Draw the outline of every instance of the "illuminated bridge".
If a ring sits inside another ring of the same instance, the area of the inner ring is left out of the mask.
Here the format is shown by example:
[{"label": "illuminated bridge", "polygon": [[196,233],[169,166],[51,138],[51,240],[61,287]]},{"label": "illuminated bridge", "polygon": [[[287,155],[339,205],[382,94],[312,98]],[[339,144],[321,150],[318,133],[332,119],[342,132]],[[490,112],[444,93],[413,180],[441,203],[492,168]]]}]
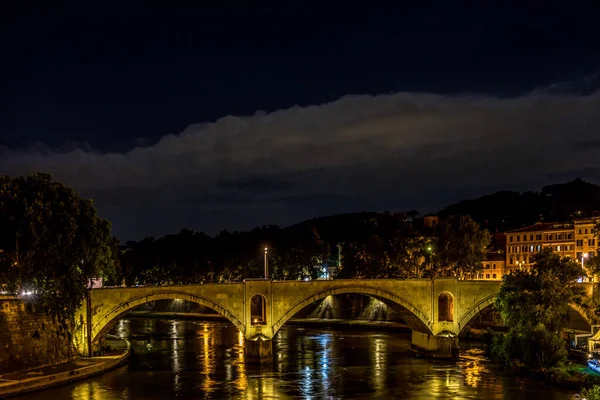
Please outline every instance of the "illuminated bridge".
[{"label": "illuminated bridge", "polygon": [[[157,300],[170,299],[185,300],[211,308],[229,320],[241,331],[245,338],[246,359],[250,362],[270,362],[272,357],[272,339],[281,327],[293,316],[305,307],[330,295],[355,294],[370,296],[383,302],[401,314],[412,330],[412,345],[415,350],[429,354],[447,356],[455,354],[458,347],[458,334],[476,314],[493,303],[502,283],[497,281],[469,281],[446,278],[433,280],[427,279],[402,280],[386,279],[360,280],[273,281],[265,279],[246,280],[240,283],[187,285],[175,286],[95,289],[90,291],[90,296],[76,315],[75,345],[81,355],[89,355],[99,347],[100,340],[122,316],[135,307]],[[596,299],[597,284],[585,284],[588,297]],[[585,313],[574,307],[587,320]]]}]

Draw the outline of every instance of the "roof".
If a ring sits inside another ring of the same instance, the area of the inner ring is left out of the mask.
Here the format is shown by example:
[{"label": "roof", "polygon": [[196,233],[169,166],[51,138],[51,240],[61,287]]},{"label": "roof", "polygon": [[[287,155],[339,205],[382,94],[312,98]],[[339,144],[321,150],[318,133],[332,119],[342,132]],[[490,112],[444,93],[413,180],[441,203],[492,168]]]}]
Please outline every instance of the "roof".
[{"label": "roof", "polygon": [[496,252],[490,252],[485,255],[484,261],[505,261],[505,254]]},{"label": "roof", "polygon": [[581,218],[573,220],[574,224],[595,224],[600,223],[600,219],[597,217],[593,217],[589,218]]},{"label": "roof", "polygon": [[560,230],[568,230],[573,229],[573,224],[568,222],[537,222],[536,224],[521,228],[505,232],[508,233],[533,232],[545,231]]}]

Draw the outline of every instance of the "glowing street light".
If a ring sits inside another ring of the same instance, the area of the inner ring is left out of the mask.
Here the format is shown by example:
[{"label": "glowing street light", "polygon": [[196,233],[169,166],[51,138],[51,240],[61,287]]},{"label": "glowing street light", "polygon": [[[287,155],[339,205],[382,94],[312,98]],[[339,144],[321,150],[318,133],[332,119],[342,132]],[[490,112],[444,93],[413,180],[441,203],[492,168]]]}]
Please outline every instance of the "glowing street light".
[{"label": "glowing street light", "polygon": [[583,253],[582,256],[581,261],[582,269],[584,266],[584,260],[588,257],[588,253]]},{"label": "glowing street light", "polygon": [[265,247],[264,250],[264,275],[265,279],[268,279],[268,247]]},{"label": "glowing street light", "polygon": [[[428,245],[426,248],[426,250],[428,253],[426,257],[428,260],[431,268],[433,271],[433,256],[434,254],[432,250],[434,250],[433,249],[432,245]],[[415,278],[418,278],[419,276],[419,269],[418,265],[415,265]],[[433,274],[432,272],[432,276],[433,278]]]}]

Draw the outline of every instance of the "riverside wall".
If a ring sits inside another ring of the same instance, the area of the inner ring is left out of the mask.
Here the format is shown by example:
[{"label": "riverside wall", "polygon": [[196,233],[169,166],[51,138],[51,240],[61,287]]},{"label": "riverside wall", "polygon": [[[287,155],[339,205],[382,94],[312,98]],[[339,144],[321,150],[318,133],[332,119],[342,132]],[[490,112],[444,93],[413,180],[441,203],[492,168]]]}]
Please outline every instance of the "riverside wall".
[{"label": "riverside wall", "polygon": [[49,316],[35,312],[27,302],[14,297],[0,296],[0,374],[29,369],[65,362],[74,359],[77,354],[71,342],[68,331],[64,330]]}]

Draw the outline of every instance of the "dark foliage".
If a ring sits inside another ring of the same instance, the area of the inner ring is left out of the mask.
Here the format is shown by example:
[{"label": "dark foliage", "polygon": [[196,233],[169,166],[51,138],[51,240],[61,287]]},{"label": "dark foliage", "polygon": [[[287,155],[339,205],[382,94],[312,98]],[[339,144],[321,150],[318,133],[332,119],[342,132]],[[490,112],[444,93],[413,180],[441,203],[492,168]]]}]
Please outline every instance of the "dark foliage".
[{"label": "dark foliage", "polygon": [[506,335],[497,337],[493,346],[493,352],[496,358],[508,364],[519,364],[536,371],[543,371],[557,366],[565,360],[567,356],[564,340],[559,335],[568,320],[569,307],[574,306],[585,311],[587,305],[583,303],[584,289],[576,281],[585,274],[580,264],[568,258],[563,258],[552,252],[551,248],[546,248],[536,255],[531,272],[516,271],[504,277],[504,282],[495,303],[509,331]]},{"label": "dark foliage", "polygon": [[38,309],[46,310],[63,321],[68,320],[80,305],[85,295],[90,279],[98,277],[114,278],[118,258],[114,252],[117,247],[116,242],[110,235],[110,222],[99,217],[91,200],[81,198],[71,189],[52,180],[50,174],[38,174],[27,177],[12,178],[0,175],[0,286],[10,293],[30,293],[29,298],[34,298]]}]

